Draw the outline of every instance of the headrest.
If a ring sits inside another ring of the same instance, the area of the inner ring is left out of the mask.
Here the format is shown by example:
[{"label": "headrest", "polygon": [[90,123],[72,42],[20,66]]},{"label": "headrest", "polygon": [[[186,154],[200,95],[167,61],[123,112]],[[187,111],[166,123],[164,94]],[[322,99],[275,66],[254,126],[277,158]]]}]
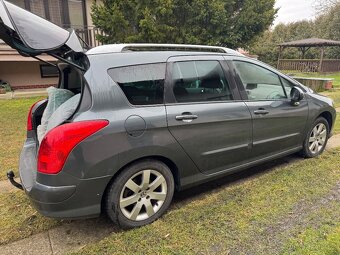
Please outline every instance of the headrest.
[{"label": "headrest", "polygon": [[214,89],[223,88],[223,85],[219,77],[215,76],[217,77],[210,77],[206,79],[203,79],[201,85],[201,87],[206,88]]}]

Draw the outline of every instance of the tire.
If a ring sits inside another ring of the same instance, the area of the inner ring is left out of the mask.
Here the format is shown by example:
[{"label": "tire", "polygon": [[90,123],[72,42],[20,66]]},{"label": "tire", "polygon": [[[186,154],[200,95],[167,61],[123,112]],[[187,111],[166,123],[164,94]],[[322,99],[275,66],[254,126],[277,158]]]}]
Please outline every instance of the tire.
[{"label": "tire", "polygon": [[[326,119],[322,117],[319,117],[319,118],[315,120],[307,134],[303,144],[303,148],[301,152],[302,156],[306,158],[311,158],[319,156],[324,150],[327,144],[328,138],[329,138],[330,128],[328,123]],[[317,130],[317,129],[323,127],[323,131],[321,133],[325,132],[325,134],[321,136]],[[312,142],[316,144],[312,147]],[[313,142],[313,138],[317,140]]]},{"label": "tire", "polygon": [[[108,188],[105,205],[106,213],[113,222],[124,229],[128,229],[143,226],[151,223],[159,218],[168,208],[172,200],[174,192],[174,179],[171,171],[164,163],[154,160],[145,160],[136,163],[123,170],[113,181]],[[150,181],[143,181],[144,178]]]}]

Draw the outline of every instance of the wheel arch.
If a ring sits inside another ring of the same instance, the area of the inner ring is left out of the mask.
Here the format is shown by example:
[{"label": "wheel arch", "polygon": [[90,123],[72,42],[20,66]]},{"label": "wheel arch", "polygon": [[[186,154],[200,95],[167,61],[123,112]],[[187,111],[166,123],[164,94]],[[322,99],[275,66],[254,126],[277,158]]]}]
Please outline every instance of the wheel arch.
[{"label": "wheel arch", "polygon": [[329,111],[325,111],[320,114],[319,115],[317,118],[321,117],[325,118],[329,125],[329,129],[332,130],[333,124],[333,119],[332,115]]},{"label": "wheel arch", "polygon": [[108,189],[120,173],[124,171],[125,169],[134,164],[141,161],[152,160],[156,160],[161,162],[167,165],[172,173],[172,174],[174,178],[175,185],[175,189],[177,192],[180,188],[180,176],[178,168],[176,164],[170,159],[166,157],[158,155],[149,155],[151,156],[147,156],[133,160],[129,162],[123,166],[113,175],[111,179],[106,186],[105,189],[104,193],[102,197],[101,202],[102,211],[103,211],[103,207],[105,204],[104,202],[107,195]]}]

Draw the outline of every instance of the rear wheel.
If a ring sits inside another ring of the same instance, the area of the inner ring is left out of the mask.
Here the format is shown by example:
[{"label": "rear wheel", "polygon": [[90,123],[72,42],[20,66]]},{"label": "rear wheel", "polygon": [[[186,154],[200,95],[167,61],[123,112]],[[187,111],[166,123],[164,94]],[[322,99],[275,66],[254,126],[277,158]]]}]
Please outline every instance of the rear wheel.
[{"label": "rear wheel", "polygon": [[304,141],[302,153],[304,157],[310,158],[315,157],[321,154],[324,150],[326,146],[329,136],[329,125],[326,119],[322,117],[319,117],[313,124],[311,129],[310,130],[307,134],[305,141]]},{"label": "rear wheel", "polygon": [[133,228],[149,224],[159,218],[164,213],[171,203],[174,191],[174,180],[171,171],[164,163],[153,160],[145,160],[132,165],[124,170],[114,181],[109,188],[106,200],[106,211],[109,217],[123,228]]}]

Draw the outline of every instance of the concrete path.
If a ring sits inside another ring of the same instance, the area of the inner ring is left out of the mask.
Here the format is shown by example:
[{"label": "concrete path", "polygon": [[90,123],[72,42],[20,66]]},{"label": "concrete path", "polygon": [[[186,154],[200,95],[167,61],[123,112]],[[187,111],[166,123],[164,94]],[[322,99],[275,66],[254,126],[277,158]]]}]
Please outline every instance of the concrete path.
[{"label": "concrete path", "polygon": [[5,94],[0,94],[0,99],[7,99],[24,98],[42,96],[47,96],[47,92],[46,89],[22,89],[20,90],[16,90],[12,92],[8,92]]},{"label": "concrete path", "polygon": [[331,139],[330,138],[327,144],[326,150],[332,149],[338,147],[340,147],[340,134],[339,134],[332,136]]},{"label": "concrete path", "polygon": [[0,255],[7,255],[19,254],[25,255],[55,255],[64,254],[69,251],[76,251],[90,243],[98,241],[109,235],[111,233],[118,230],[109,220],[102,218],[97,219],[76,221],[72,222],[39,234],[34,235],[28,238],[11,243],[0,247]]}]

